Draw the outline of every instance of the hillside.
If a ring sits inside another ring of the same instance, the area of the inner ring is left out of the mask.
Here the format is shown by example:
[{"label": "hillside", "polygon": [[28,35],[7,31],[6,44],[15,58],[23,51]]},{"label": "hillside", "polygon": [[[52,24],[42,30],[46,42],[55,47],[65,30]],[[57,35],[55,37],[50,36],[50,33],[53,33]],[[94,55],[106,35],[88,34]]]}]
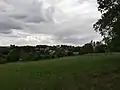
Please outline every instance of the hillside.
[{"label": "hillside", "polygon": [[71,57],[60,58],[58,59],[41,61],[29,62],[23,62],[11,63],[0,65],[0,90],[120,90],[120,84],[119,86],[120,80],[120,54],[98,54],[94,55],[87,55]]}]

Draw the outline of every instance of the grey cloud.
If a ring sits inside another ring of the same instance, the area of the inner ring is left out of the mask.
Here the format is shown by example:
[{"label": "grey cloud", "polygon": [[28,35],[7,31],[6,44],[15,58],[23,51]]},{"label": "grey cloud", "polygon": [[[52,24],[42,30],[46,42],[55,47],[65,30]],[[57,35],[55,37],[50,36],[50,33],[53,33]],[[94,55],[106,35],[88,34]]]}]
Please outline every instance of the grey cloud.
[{"label": "grey cloud", "polygon": [[[54,12],[54,8],[53,7],[49,7],[46,9],[43,8],[42,5],[43,7],[43,2],[41,2],[43,1],[39,2],[36,0],[35,2],[32,0],[18,0],[20,1],[12,0],[6,0],[5,2],[1,1],[0,2],[3,4],[0,4],[0,8],[1,6],[2,8],[0,11],[0,33],[2,33],[7,34],[12,33],[11,29],[22,30],[26,29],[27,28],[26,23],[38,23],[46,21],[46,22],[48,21],[52,21],[52,13]],[[3,11],[4,9],[4,13]],[[12,9],[9,9],[10,8]]]},{"label": "grey cloud", "polygon": [[12,16],[12,18],[19,19],[23,19],[21,20],[27,23],[39,23],[45,21],[52,21],[52,15],[54,11],[54,8],[50,6],[49,7],[45,9],[44,7],[43,9],[43,1],[39,2],[36,0],[37,1],[32,0],[28,1],[30,0],[21,0],[19,1],[14,0],[8,1],[6,1],[10,4],[12,4],[15,9],[12,11],[11,10],[10,16]]},{"label": "grey cloud", "polygon": [[43,20],[43,19],[38,16],[34,16],[36,17],[32,16],[27,18],[24,20],[26,23],[39,23],[45,20]]},{"label": "grey cloud", "polygon": [[22,29],[23,27],[22,23],[21,23],[9,18],[5,15],[0,15],[0,33],[6,33],[4,34],[11,33],[11,29]]},{"label": "grey cloud", "polygon": [[[92,24],[96,21],[99,16],[96,9],[97,9],[96,5],[95,4],[96,0],[73,0],[78,2],[81,4],[76,4],[74,5],[79,5],[81,6],[77,9],[76,8],[75,16],[74,15],[74,11],[73,13],[69,13],[69,11],[70,10],[64,10],[68,12],[63,13],[65,12],[60,10],[62,7],[60,9],[59,3],[62,4],[65,0],[42,0],[39,2],[36,0],[35,1],[31,0],[6,0],[4,7],[7,7],[4,9],[3,7],[0,11],[0,33],[2,33],[1,37],[8,37],[8,41],[5,42],[5,44],[12,42],[13,39],[14,41],[17,37],[18,39],[18,40],[13,43],[18,44],[36,44],[41,42],[42,43],[51,43],[52,41],[52,44],[57,43],[63,43],[78,44],[82,44],[90,41],[91,40],[100,39],[100,36],[95,33],[92,27]],[[34,36],[37,34],[41,34],[55,36],[51,39],[53,40],[44,40],[42,41],[38,39],[34,40],[26,40],[27,36]],[[44,5],[46,2],[50,2],[52,4],[45,7],[44,6]],[[58,22],[54,22],[54,20],[58,20]],[[19,32],[20,29],[22,32],[22,34],[20,33]],[[17,31],[15,33],[13,30],[13,29]],[[29,34],[23,34],[27,32]],[[69,8],[64,7],[66,8],[64,9],[69,9]],[[70,0],[66,0],[67,2]],[[9,40],[9,38],[13,38]],[[78,14],[76,13],[77,11],[78,13]],[[74,7],[77,8],[76,6]],[[23,38],[21,39],[18,38]],[[58,8],[57,6],[58,4]],[[1,45],[1,41],[0,43]]]},{"label": "grey cloud", "polygon": [[27,18],[27,15],[17,14],[13,14],[8,16],[15,19],[19,19],[17,20],[21,19],[19,20]]},{"label": "grey cloud", "polygon": [[9,22],[0,22],[0,29],[3,30],[16,29],[22,29],[22,27],[21,27],[17,24],[15,22],[11,22],[7,21]]},{"label": "grey cloud", "polygon": [[94,35],[92,35],[88,36],[90,35],[86,36],[78,37],[79,36],[73,37],[69,36],[65,37],[56,37],[56,41],[63,42],[61,43],[66,43],[78,45],[82,45],[84,43],[89,42],[98,36],[96,35],[92,34]]},{"label": "grey cloud", "polygon": [[87,1],[90,1],[88,0],[77,0],[78,3],[82,4]]},{"label": "grey cloud", "polygon": [[[50,23],[46,24],[42,23],[44,24],[39,24],[34,26],[34,25],[32,26],[30,32],[35,33],[37,33],[50,34],[55,36],[54,40],[57,41],[61,42],[62,43],[80,44],[82,44],[88,42],[92,40],[95,40],[97,38],[99,41],[100,37],[100,36],[96,34],[97,33],[93,30],[92,25],[94,23],[95,19],[93,16],[91,18],[87,17],[91,15],[85,15],[87,16],[82,16],[77,18],[75,17],[72,19],[68,21],[61,23],[63,24],[58,24],[54,26],[54,24]],[[31,31],[34,30],[36,31]]]}]

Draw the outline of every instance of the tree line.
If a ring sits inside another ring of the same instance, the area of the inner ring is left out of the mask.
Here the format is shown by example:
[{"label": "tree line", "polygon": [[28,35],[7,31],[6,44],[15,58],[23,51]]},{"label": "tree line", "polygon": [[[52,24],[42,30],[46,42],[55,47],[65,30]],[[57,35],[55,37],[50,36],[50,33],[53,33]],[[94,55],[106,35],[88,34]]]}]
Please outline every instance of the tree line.
[{"label": "tree line", "polygon": [[33,61],[42,60],[51,59],[63,57],[68,56],[73,56],[86,54],[91,53],[103,53],[107,52],[107,46],[101,42],[97,41],[97,42],[90,41],[92,42],[87,43],[82,46],[77,46],[61,45],[52,46],[44,45],[28,46],[19,46],[11,45],[8,47],[0,47],[0,62],[1,64],[9,62],[27,61]]}]

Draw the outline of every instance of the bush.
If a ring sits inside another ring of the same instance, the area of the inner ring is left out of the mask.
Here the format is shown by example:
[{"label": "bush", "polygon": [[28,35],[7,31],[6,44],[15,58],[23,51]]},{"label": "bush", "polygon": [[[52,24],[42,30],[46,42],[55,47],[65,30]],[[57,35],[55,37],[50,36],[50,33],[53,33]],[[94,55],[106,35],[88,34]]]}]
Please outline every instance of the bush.
[{"label": "bush", "polygon": [[0,58],[0,64],[5,64],[7,61],[5,58]]}]

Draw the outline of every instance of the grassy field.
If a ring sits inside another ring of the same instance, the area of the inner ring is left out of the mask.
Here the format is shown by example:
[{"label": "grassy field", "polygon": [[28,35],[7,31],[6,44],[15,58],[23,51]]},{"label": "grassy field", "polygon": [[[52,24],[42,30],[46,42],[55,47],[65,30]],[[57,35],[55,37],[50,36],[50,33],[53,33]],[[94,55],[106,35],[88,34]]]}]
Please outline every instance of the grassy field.
[{"label": "grassy field", "polygon": [[67,57],[53,60],[39,61],[34,62],[30,62],[22,63],[23,62],[15,63],[10,63],[2,65],[0,65],[0,90],[120,90],[120,54],[97,54],[95,55],[87,55],[71,57]]}]

